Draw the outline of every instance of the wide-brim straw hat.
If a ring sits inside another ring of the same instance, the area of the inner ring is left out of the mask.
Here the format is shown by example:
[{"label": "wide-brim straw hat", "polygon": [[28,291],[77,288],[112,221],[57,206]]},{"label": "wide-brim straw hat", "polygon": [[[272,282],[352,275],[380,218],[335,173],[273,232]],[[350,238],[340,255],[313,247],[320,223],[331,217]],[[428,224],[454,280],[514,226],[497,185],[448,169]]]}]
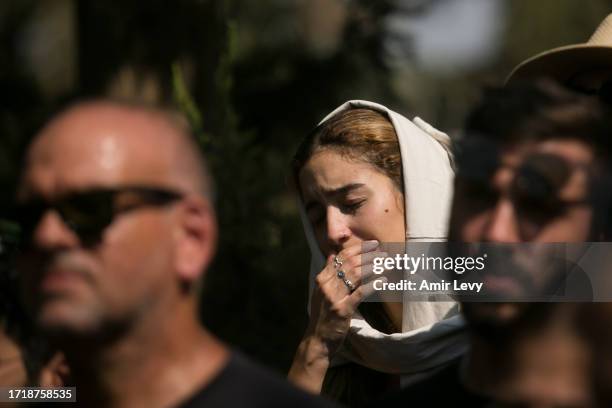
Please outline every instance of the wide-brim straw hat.
[{"label": "wide-brim straw hat", "polygon": [[561,82],[565,82],[578,73],[591,70],[612,68],[612,14],[609,14],[601,23],[589,40],[585,43],[564,46],[543,52],[524,61],[515,68],[507,78],[506,82],[524,79],[531,79],[545,76],[553,78]]}]

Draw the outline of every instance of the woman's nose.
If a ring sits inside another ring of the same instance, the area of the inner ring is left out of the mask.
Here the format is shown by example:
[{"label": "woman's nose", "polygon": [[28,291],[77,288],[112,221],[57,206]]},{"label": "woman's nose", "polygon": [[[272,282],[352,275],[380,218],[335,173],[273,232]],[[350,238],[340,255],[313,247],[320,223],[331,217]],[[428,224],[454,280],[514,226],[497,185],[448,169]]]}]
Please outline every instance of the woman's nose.
[{"label": "woman's nose", "polygon": [[351,236],[351,232],[346,214],[344,214],[338,209],[334,207],[329,207],[327,210],[326,224],[327,222],[327,239],[334,247],[339,247]]}]

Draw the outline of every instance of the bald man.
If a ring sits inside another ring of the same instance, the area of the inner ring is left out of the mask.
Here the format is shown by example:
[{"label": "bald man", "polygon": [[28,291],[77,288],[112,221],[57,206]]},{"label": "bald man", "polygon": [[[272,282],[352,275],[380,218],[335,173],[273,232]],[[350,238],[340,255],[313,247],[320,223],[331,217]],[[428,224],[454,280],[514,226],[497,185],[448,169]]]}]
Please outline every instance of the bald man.
[{"label": "bald man", "polygon": [[211,183],[203,162],[183,123],[173,115],[164,111],[109,101],[91,101],[72,106],[51,120],[36,137],[28,150],[18,196],[17,216],[28,244],[19,265],[23,278],[24,299],[36,323],[65,354],[77,392],[77,400],[81,406],[148,407],[320,406],[321,402],[296,390],[229,349],[199,324],[195,286],[213,257],[217,240],[217,226],[210,198]]}]

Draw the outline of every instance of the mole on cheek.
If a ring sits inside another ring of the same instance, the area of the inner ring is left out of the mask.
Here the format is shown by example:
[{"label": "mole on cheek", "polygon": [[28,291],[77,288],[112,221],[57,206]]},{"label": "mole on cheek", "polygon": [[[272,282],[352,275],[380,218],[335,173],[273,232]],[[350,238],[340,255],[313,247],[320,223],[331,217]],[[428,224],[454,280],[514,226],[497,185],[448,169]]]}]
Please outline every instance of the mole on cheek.
[{"label": "mole on cheek", "polygon": [[388,213],[390,211],[387,209],[385,209],[385,213]]}]

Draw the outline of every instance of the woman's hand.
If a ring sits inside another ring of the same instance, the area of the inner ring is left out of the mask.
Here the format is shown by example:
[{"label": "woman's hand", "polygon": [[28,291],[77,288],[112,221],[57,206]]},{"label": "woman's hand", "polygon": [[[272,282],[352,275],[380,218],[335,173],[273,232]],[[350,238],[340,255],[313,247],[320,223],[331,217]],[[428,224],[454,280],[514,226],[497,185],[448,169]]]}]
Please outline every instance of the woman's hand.
[{"label": "woman's hand", "polygon": [[350,326],[350,320],[359,304],[374,291],[373,284],[370,279],[373,275],[373,259],[377,257],[383,257],[387,255],[376,251],[379,245],[378,241],[366,241],[346,248],[336,255],[330,255],[323,270],[317,275],[311,301],[311,309],[309,325],[305,335],[300,344],[289,373],[289,379],[296,384],[314,393],[320,393],[323,380],[331,359],[346,337]]},{"label": "woman's hand", "polygon": [[380,257],[385,255],[375,251],[378,247],[378,241],[366,241],[346,248],[336,255],[329,255],[325,268],[317,275],[311,301],[311,316],[306,334],[315,337],[325,345],[326,357],[332,357],[342,343],[348,332],[350,320],[361,301],[373,292],[372,284],[364,284],[372,274],[372,264],[374,257]]}]

